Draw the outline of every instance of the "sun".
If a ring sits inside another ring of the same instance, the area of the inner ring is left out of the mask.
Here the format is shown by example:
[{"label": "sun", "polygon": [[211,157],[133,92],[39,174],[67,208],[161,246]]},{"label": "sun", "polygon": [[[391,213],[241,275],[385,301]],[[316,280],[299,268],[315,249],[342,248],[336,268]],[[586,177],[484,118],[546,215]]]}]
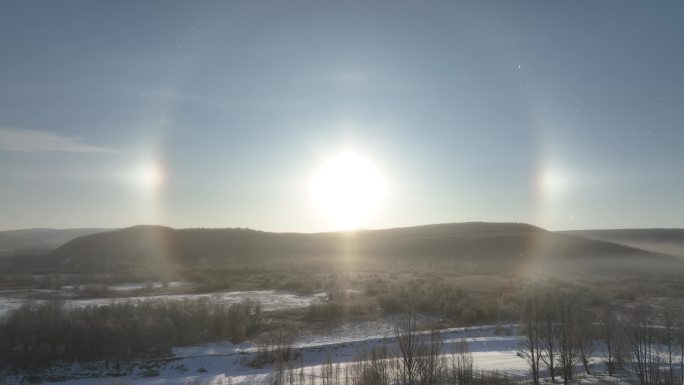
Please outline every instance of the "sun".
[{"label": "sun", "polygon": [[318,213],[336,230],[348,230],[358,228],[367,224],[369,220],[373,218],[382,205],[387,191],[384,179],[376,166],[367,158],[352,152],[346,152],[324,162],[312,179],[310,188],[312,201]]},{"label": "sun", "polygon": [[149,162],[138,165],[135,169],[132,170],[131,178],[133,183],[138,186],[141,190],[151,192],[157,191],[164,183],[164,174],[159,165],[153,162]]}]

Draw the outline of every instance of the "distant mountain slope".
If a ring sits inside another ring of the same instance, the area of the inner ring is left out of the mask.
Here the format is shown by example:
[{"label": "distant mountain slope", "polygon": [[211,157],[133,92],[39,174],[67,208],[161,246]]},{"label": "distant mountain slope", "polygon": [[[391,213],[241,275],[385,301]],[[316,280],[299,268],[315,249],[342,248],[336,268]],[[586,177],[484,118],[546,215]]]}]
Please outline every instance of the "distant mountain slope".
[{"label": "distant mountain slope", "polygon": [[652,229],[620,229],[598,230],[583,230],[565,231],[559,233],[584,237],[586,238],[611,242],[639,248],[650,251],[684,257],[684,229],[669,229],[656,228]]},{"label": "distant mountain slope", "polygon": [[629,247],[563,234],[553,233],[527,224],[474,222],[470,223],[444,224],[379,230],[333,233],[273,233],[244,229],[175,229],[158,226],[141,226],[80,237],[56,249],[50,256],[52,263],[67,268],[71,266],[92,271],[111,271],[145,264],[170,263],[184,265],[266,261],[276,259],[293,261],[306,258],[340,258],[344,257],[385,259],[389,258],[427,262],[434,261],[450,261],[490,266],[497,269],[508,269],[534,265],[547,267],[561,262],[578,267],[600,264],[602,268],[641,264],[670,263],[672,258]]},{"label": "distant mountain slope", "polygon": [[37,228],[35,229],[28,229],[0,231],[0,255],[20,252],[43,251],[51,251],[69,241],[81,236],[107,231],[107,229],[91,228],[57,229]]}]

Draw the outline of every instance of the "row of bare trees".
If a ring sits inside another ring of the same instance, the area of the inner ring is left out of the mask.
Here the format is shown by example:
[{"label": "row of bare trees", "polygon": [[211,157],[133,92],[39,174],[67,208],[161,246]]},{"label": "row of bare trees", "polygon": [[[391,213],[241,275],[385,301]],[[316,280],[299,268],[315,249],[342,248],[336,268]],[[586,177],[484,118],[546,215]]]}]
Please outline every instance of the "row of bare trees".
[{"label": "row of bare trees", "polygon": [[559,374],[566,385],[572,379],[575,368],[581,365],[588,374],[590,373],[590,359],[596,347],[592,325],[578,296],[571,293],[556,291],[530,291],[523,300],[521,325],[522,345],[521,354],[528,362],[530,366],[534,383],[539,383],[541,369],[545,367],[553,381]]},{"label": "row of bare trees", "polygon": [[654,385],[658,384],[673,385],[684,384],[684,320],[681,315],[670,308],[660,310],[647,306],[642,306],[631,310],[621,323],[617,324],[618,330],[622,330],[624,334],[623,339],[626,343],[625,352],[626,359],[618,359],[618,363],[621,363],[632,371],[641,385]]},{"label": "row of bare trees", "polygon": [[210,341],[229,340],[237,343],[261,330],[262,314],[260,305],[249,301],[236,304],[230,304],[208,299],[186,299],[181,301],[161,300],[113,302],[105,305],[80,308],[67,306],[62,302],[28,303],[0,318],[0,372],[5,369],[17,372],[34,373],[49,369],[55,365],[76,363],[87,364],[101,362],[106,369],[118,374],[129,371],[131,361],[162,358],[172,356],[172,347],[192,345]]},{"label": "row of bare trees", "polygon": [[502,374],[474,370],[473,358],[465,341],[459,341],[453,350],[444,354],[443,349],[444,345],[438,330],[423,332],[419,331],[415,317],[411,314],[395,326],[395,345],[382,344],[359,354],[353,362],[342,364],[338,362],[333,364],[329,358],[319,367],[303,368],[303,362],[297,369],[296,360],[287,362],[283,360],[276,362],[272,379],[272,385],[434,385],[508,385],[514,382]]},{"label": "row of bare trees", "polygon": [[591,374],[591,357],[599,357],[609,376],[620,374],[633,379],[640,385],[684,385],[684,319],[670,308],[660,309],[645,305],[633,306],[629,308],[619,308],[609,303],[598,309],[590,310],[579,293],[557,290],[547,290],[531,290],[524,295],[520,328],[522,337],[520,355],[526,359],[529,365],[534,383],[538,384],[543,370],[554,382],[559,375],[565,385],[571,381],[576,370],[581,367],[587,374]]}]

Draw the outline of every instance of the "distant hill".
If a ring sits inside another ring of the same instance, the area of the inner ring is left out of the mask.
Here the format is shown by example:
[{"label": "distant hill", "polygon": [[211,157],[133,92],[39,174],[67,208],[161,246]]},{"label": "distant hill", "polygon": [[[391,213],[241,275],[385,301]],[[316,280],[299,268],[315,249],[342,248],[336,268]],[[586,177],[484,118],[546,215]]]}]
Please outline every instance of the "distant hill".
[{"label": "distant hill", "polygon": [[107,231],[107,229],[91,228],[59,229],[38,228],[34,229],[28,229],[0,231],[0,256],[10,254],[53,250],[69,241],[81,236]]},{"label": "distant hill", "polygon": [[639,269],[676,263],[671,257],[618,244],[551,232],[527,224],[470,222],[377,230],[331,233],[272,233],[246,229],[176,229],[159,226],[140,226],[79,237],[56,249],[48,258],[51,264],[66,269],[76,268],[89,271],[118,271],[136,266],[162,263],[190,266],[200,264],[219,265],[277,260],[295,261],[310,258],[341,258],[350,257],[364,259],[467,263],[502,270],[533,268],[573,267],[582,270],[604,270]]},{"label": "distant hill", "polygon": [[684,257],[684,229],[674,229],[655,228],[651,229],[619,229],[597,230],[583,230],[565,231],[560,233],[565,234],[579,236],[591,239],[606,241],[635,247],[659,253],[667,254]]}]

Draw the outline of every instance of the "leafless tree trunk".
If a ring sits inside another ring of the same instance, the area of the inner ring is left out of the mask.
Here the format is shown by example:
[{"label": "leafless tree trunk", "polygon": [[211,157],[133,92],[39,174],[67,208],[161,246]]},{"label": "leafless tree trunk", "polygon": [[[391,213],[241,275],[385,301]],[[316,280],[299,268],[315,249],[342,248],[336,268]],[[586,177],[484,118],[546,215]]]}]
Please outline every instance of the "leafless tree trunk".
[{"label": "leafless tree trunk", "polygon": [[559,343],[558,339],[559,333],[556,306],[556,297],[555,293],[547,292],[542,299],[542,305],[540,308],[541,324],[540,343],[540,357],[549,371],[552,381],[555,382],[556,368],[556,362],[558,359],[558,347]]},{"label": "leafless tree trunk", "polygon": [[473,367],[473,358],[471,353],[470,353],[467,341],[461,340],[456,346],[453,353],[450,364],[448,376],[448,380],[450,384],[469,385],[473,385],[474,374]]},{"label": "leafless tree trunk", "polygon": [[419,354],[418,365],[421,385],[437,385],[443,368],[443,360],[440,354],[441,352],[442,342],[440,334],[438,330],[433,330],[430,334],[430,340],[426,343],[421,343],[422,347]]},{"label": "leafless tree trunk", "polygon": [[595,344],[596,336],[594,332],[595,328],[593,327],[592,318],[586,311],[580,313],[580,315],[577,319],[578,333],[577,337],[581,362],[587,375],[591,374],[589,363],[591,357],[595,350]]},{"label": "leafless tree trunk", "polygon": [[328,352],[326,359],[324,363],[321,367],[320,374],[322,385],[335,385],[332,381],[334,372],[333,369],[333,365]]},{"label": "leafless tree trunk", "polygon": [[600,319],[600,325],[603,342],[606,346],[604,362],[608,371],[608,375],[612,377],[615,373],[617,368],[617,362],[618,358],[616,352],[618,348],[618,325],[617,316],[615,308],[612,304],[607,304],[602,313]]},{"label": "leafless tree trunk", "polygon": [[301,357],[300,360],[300,364],[298,385],[305,385],[306,377],[304,369],[303,357]]},{"label": "leafless tree trunk", "polygon": [[417,359],[420,349],[421,341],[416,329],[416,324],[415,315],[411,312],[404,321],[395,326],[395,335],[399,351],[399,370],[401,378],[401,383],[405,385],[414,385],[417,373]]},{"label": "leafless tree trunk", "polygon": [[288,367],[287,381],[288,385],[294,385],[295,383],[294,365],[293,361],[290,361]]},{"label": "leafless tree trunk", "polygon": [[681,385],[684,385],[684,317],[679,316],[678,319],[678,323],[677,338],[679,346],[679,351],[680,353],[679,357],[680,373],[680,379]]},{"label": "leafless tree trunk", "polygon": [[285,380],[284,375],[285,364],[281,355],[278,355],[276,359],[275,367],[273,372],[272,383],[274,385],[283,385],[285,384]]},{"label": "leafless tree trunk", "polygon": [[541,301],[537,293],[530,292],[525,295],[522,308],[521,323],[521,334],[522,334],[520,354],[526,359],[530,367],[534,384],[539,384],[539,377],[541,354]]},{"label": "leafless tree trunk", "polygon": [[312,385],[316,385],[316,376],[315,372],[313,368],[310,368],[309,375],[309,384]]},{"label": "leafless tree trunk", "polygon": [[351,372],[349,369],[349,365],[347,366],[345,383],[349,385],[388,385],[392,383],[391,366],[395,361],[388,358],[386,347],[374,348],[368,355],[365,351],[358,357],[356,363],[352,364]]},{"label": "leafless tree trunk", "polygon": [[626,363],[635,373],[639,381],[640,385],[658,385],[660,382],[660,369],[661,359],[657,347],[657,337],[655,327],[655,317],[651,308],[643,306],[634,310],[626,331],[629,343],[629,354]]},{"label": "leafless tree trunk", "polygon": [[663,319],[663,325],[662,342],[665,346],[667,351],[667,380],[669,385],[675,385],[676,373],[676,368],[677,362],[682,355],[682,352],[678,350],[679,345],[678,345],[676,340],[677,336],[677,326],[679,323],[677,316],[670,308],[664,310]]},{"label": "leafless tree trunk", "polygon": [[558,358],[562,371],[563,380],[565,385],[572,379],[574,368],[580,362],[581,358],[578,341],[578,332],[576,312],[577,312],[576,301],[573,295],[564,293],[558,294],[556,307],[557,311],[558,349]]}]

